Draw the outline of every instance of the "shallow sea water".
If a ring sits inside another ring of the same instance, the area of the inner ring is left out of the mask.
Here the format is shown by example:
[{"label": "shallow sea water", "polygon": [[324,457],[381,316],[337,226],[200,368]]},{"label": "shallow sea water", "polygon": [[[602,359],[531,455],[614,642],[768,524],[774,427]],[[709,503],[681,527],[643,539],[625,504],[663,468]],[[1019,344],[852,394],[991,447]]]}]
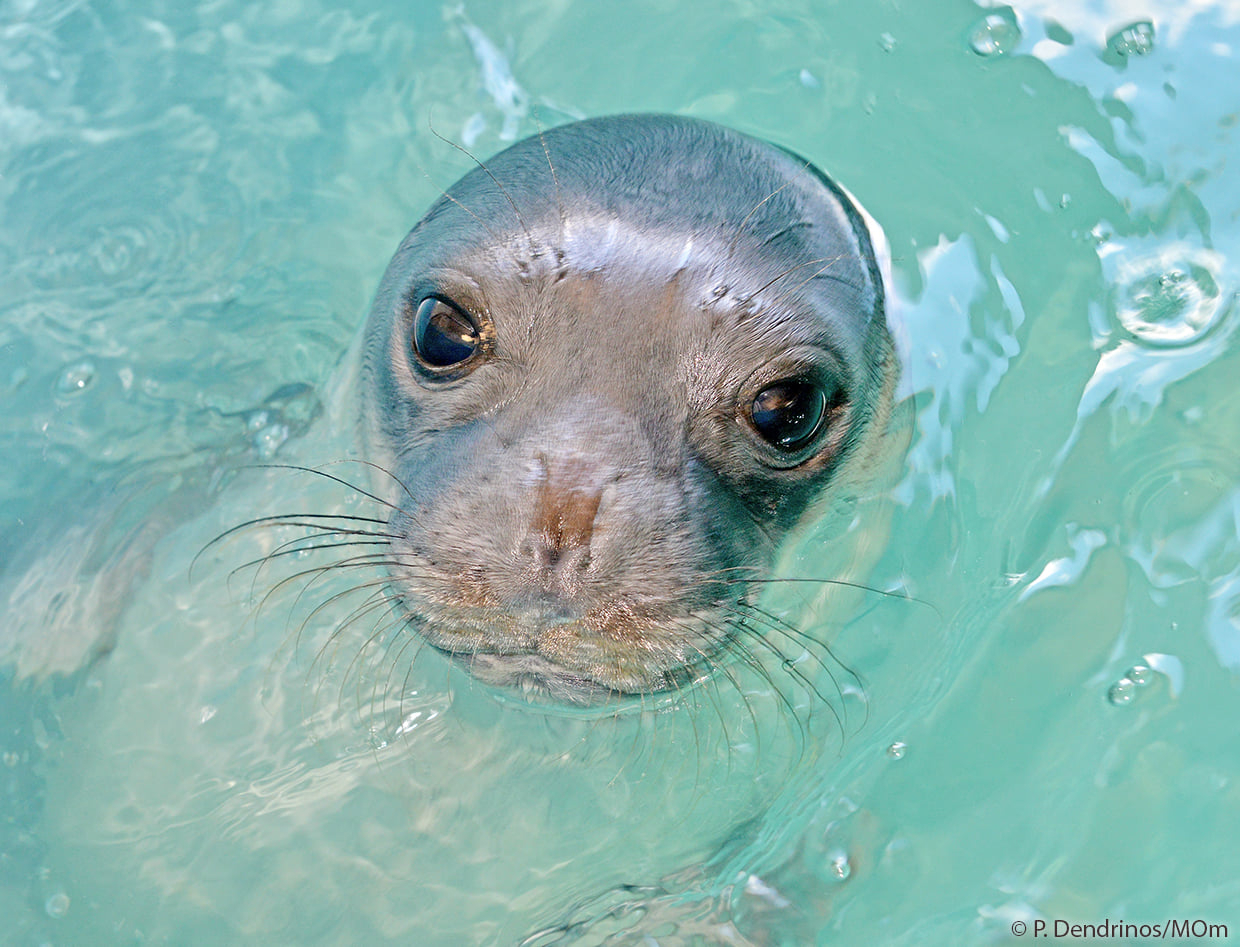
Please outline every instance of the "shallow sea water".
[{"label": "shallow sea water", "polygon": [[[1014,942],[1013,925],[1202,922],[1240,936],[1240,320],[1239,3],[1037,0],[993,9],[966,2],[417,4],[0,2],[0,668],[0,941],[17,944],[985,944]],[[359,606],[328,580],[279,584],[298,564],[244,569],[286,538],[250,532],[200,550],[234,524],[266,513],[365,509],[365,496],[319,477],[255,465],[345,462],[356,451],[346,354],[391,251],[429,203],[471,163],[440,135],[485,156],[541,125],[624,110],[666,110],[718,120],[809,155],[863,201],[890,238],[906,353],[908,448],[894,477],[810,528],[780,567],[782,577],[844,577],[878,591],[787,582],[766,605],[830,644],[833,658],[773,695],[760,678],[618,713],[574,714],[495,695],[383,630],[378,611],[329,637]]]}]

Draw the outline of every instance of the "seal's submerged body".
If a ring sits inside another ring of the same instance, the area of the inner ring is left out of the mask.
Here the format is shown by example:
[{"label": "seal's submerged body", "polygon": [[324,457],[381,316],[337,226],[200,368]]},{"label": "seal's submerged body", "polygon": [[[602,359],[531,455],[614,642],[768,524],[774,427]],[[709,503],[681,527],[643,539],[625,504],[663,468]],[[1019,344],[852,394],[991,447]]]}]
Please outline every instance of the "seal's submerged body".
[{"label": "seal's submerged body", "polygon": [[707,669],[743,629],[748,609],[783,537],[860,458],[887,416],[895,372],[879,263],[863,214],[843,191],[803,158],[706,121],[646,114],[581,121],[524,140],[477,167],[449,189],[403,241],[386,271],[365,330],[363,398],[371,459],[386,470],[390,587],[411,628],[436,648],[462,657],[484,681],[533,685],[574,701],[677,687]]}]

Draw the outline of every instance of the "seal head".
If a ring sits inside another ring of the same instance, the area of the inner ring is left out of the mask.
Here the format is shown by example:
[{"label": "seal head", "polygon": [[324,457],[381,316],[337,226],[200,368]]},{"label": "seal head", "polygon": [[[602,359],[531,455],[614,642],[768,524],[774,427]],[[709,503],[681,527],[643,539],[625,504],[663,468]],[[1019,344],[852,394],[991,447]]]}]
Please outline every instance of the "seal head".
[{"label": "seal head", "polygon": [[844,192],[807,161],[771,145],[706,121],[662,115],[629,115],[575,122],[519,142],[462,177],[404,239],[386,271],[365,328],[364,397],[371,458],[393,475],[387,482],[390,588],[411,629],[436,648],[463,658],[476,676],[493,683],[531,685],[578,702],[677,687],[709,670],[734,636],[784,537],[864,453],[865,438],[885,420],[895,374],[878,259],[862,213]]}]

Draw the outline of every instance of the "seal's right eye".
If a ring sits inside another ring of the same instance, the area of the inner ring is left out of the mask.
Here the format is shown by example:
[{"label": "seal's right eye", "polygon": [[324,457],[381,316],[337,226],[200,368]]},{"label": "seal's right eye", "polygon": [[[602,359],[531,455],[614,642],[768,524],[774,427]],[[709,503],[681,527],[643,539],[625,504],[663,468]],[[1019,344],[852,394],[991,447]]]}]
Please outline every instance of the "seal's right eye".
[{"label": "seal's right eye", "polygon": [[448,302],[437,297],[426,297],[418,306],[413,322],[413,347],[415,355],[426,366],[433,370],[450,368],[460,365],[472,358],[482,345],[482,331],[470,315]]},{"label": "seal's right eye", "polygon": [[828,398],[821,387],[808,379],[791,378],[778,381],[766,387],[755,396],[750,407],[750,418],[752,425],[764,440],[783,453],[794,453],[802,450],[812,443],[822,428],[830,407]]}]

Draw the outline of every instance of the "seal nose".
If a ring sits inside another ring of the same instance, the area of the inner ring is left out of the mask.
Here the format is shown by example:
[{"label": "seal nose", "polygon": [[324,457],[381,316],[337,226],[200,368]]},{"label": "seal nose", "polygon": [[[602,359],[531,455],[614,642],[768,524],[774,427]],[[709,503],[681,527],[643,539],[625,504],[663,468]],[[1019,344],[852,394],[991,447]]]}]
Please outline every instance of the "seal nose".
[{"label": "seal nose", "polygon": [[529,530],[527,548],[531,551],[536,567],[546,573],[577,571],[584,570],[589,563],[590,546],[603,493],[596,472],[584,461],[566,461],[552,466],[541,457],[542,473],[537,485],[533,517]]}]

